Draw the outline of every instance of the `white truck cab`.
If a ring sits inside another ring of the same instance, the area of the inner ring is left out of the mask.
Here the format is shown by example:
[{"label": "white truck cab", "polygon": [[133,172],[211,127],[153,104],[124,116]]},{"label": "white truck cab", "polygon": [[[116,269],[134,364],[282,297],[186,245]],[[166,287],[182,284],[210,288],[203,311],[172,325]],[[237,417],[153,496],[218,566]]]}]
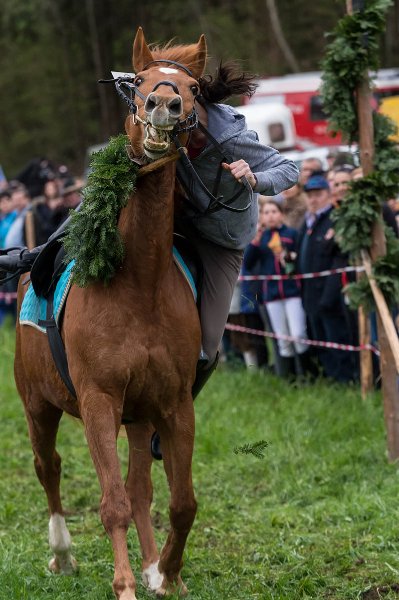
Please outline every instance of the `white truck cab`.
[{"label": "white truck cab", "polygon": [[296,146],[296,132],[293,117],[290,109],[285,104],[270,102],[251,104],[235,107],[235,110],[245,116],[248,129],[253,130],[258,134],[260,143],[273,147],[280,151],[287,150],[293,150]]}]

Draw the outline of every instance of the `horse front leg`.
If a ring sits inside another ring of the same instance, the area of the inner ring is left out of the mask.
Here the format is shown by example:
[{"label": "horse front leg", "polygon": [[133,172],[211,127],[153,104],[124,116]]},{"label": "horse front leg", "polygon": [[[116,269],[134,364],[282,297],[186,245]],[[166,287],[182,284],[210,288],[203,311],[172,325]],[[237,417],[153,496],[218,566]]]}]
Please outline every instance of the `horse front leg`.
[{"label": "horse front leg", "polygon": [[187,594],[187,589],[181,579],[180,574],[183,563],[182,559],[187,538],[195,518],[197,507],[192,484],[192,459],[195,428],[193,403],[191,397],[187,401],[180,405],[177,413],[170,418],[157,424],[157,428],[160,433],[165,468],[171,491],[171,497],[169,509],[171,529],[166,542],[162,550],[159,565],[159,570],[164,576],[162,584],[156,591],[158,596],[165,596],[177,591],[182,595]]},{"label": "horse front leg", "polygon": [[123,483],[117,451],[117,436],[119,431],[121,418],[115,398],[98,390],[84,393],[81,397],[81,412],[90,451],[98,476],[102,492],[100,514],[103,525],[111,541],[114,554],[114,570],[113,589],[117,600],[136,600],[135,590],[136,586],[135,579],[129,561],[127,543],[127,532],[131,519],[131,505]]},{"label": "horse front leg", "polygon": [[126,489],[130,499],[132,510],[132,516],[135,522],[142,553],[142,575],[144,584],[149,590],[154,591],[161,587],[163,578],[158,569],[159,555],[155,540],[150,511],[153,494],[153,488],[151,478],[151,472],[152,458],[150,448],[150,442],[154,429],[150,422],[126,425],[126,430],[129,443],[129,468],[126,483]]}]

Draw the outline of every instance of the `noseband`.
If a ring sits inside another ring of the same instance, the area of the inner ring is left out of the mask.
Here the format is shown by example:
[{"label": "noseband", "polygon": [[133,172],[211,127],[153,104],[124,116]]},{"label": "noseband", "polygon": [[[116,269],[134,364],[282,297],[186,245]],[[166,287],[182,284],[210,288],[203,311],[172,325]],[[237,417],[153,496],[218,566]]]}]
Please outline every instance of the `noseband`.
[{"label": "noseband", "polygon": [[[98,83],[114,83],[118,94],[127,103],[130,112],[133,116],[135,121],[145,124],[137,115],[137,106],[134,99],[136,95],[145,102],[148,96],[143,95],[138,88],[135,77],[126,76],[116,77],[117,78],[99,80]],[[192,112],[182,121],[177,122],[173,130],[174,135],[189,131],[198,127],[198,115],[193,105]],[[150,65],[157,63],[164,63],[175,66],[186,72],[189,76],[194,78],[192,72],[184,65],[173,60],[159,59],[150,62],[144,66],[143,71],[147,69]],[[166,80],[162,80],[155,85],[150,94],[156,91],[161,85],[170,86],[177,95],[181,95],[177,86],[173,81]]]}]

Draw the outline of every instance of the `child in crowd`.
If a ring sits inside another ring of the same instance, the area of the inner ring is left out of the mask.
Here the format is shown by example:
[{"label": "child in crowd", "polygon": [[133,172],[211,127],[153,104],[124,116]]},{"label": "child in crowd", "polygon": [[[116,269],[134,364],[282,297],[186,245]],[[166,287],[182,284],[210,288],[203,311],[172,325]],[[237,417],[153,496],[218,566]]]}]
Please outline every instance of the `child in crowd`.
[{"label": "child in crowd", "polygon": [[[244,257],[244,265],[246,269],[251,269],[257,264],[261,265],[260,274],[265,275],[284,275],[291,272],[296,258],[296,247],[297,231],[283,224],[283,215],[280,205],[272,200],[267,200],[261,209],[264,223],[266,227],[266,231],[259,230],[251,243],[246,249]],[[262,293],[267,312],[274,332],[278,335],[286,335],[307,340],[306,319],[301,300],[299,283],[295,280],[264,281]],[[309,372],[309,359],[308,346],[298,341],[293,343],[284,339],[278,339],[278,346],[283,366],[282,374],[286,376],[295,375],[295,353],[297,353],[302,373]]]}]

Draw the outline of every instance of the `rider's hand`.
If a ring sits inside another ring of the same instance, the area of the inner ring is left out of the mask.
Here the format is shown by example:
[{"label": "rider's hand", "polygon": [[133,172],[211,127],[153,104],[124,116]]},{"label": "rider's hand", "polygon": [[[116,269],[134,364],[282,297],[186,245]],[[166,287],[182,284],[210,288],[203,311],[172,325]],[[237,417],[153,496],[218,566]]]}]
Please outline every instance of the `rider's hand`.
[{"label": "rider's hand", "polygon": [[241,183],[243,177],[246,177],[248,181],[252,188],[256,186],[257,181],[256,178],[252,172],[250,167],[247,162],[242,159],[234,162],[230,164],[222,163],[222,167],[226,170],[230,171],[234,178]]}]

